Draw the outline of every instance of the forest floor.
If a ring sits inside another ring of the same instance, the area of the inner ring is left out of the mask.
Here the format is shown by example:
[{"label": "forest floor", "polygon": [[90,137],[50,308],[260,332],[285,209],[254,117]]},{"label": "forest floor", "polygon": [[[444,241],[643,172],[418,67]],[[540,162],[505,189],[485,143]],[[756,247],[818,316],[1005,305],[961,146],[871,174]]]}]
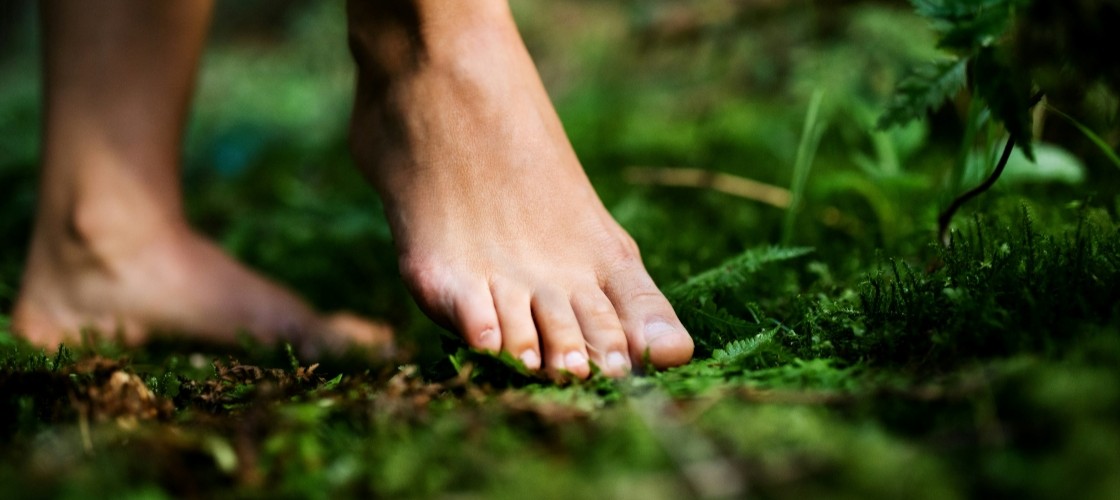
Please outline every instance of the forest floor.
[{"label": "forest floor", "polygon": [[[278,29],[238,38],[220,20],[204,63],[184,156],[184,185],[191,222],[241,260],[287,284],[323,309],[346,309],[387,320],[398,332],[402,352],[391,360],[360,350],[316,361],[299,359],[284,345],[205,346],[168,338],[134,350],[107,338],[60,349],[34,349],[13,335],[6,315],[0,321],[0,497],[338,497],[883,498],[1033,497],[1120,498],[1120,202],[1120,174],[1056,118],[1047,123],[1036,165],[1017,157],[998,186],[958,215],[949,248],[936,241],[936,214],[955,195],[982,178],[1003,138],[994,126],[972,144],[961,145],[961,112],[940,109],[926,122],[882,132],[872,126],[891,88],[910,62],[929,55],[933,35],[907,9],[880,2],[852,4],[822,18],[795,7],[769,12],[765,25],[728,28],[719,9],[695,11],[703,36],[680,36],[662,10],[606,2],[540,1],[518,4],[519,21],[581,159],[607,207],[639,243],[647,266],[697,341],[696,359],[682,367],[615,380],[599,378],[559,385],[526,374],[510,361],[473,353],[422,316],[402,285],[379,201],[349,164],[345,134],[353,73],[346,54],[341,1],[302,5]],[[15,296],[34,209],[40,121],[34,32],[0,66],[0,312],[8,312]],[[777,186],[795,200],[792,205],[712,181],[669,182],[689,177],[692,168]]]},{"label": "forest floor", "polygon": [[948,250],[933,272],[894,263],[854,284],[832,282],[808,249],[759,248],[667,290],[701,345],[695,361],[680,368],[618,380],[600,378],[560,386],[522,374],[514,364],[464,350],[428,367],[406,362],[370,362],[359,353],[307,366],[284,349],[248,346],[223,352],[169,341],[143,350],[120,350],[112,342],[78,350],[38,351],[0,333],[0,399],[5,447],[0,477],[6,491],[35,496],[100,494],[298,496],[347,495],[549,497],[605,495],[622,498],[771,497],[949,498],[992,494],[1040,497],[1110,498],[1120,491],[1114,471],[1120,466],[1120,342],[1117,320],[1119,237],[1114,224],[1095,222],[1054,238],[1018,230],[986,233],[984,245]]}]

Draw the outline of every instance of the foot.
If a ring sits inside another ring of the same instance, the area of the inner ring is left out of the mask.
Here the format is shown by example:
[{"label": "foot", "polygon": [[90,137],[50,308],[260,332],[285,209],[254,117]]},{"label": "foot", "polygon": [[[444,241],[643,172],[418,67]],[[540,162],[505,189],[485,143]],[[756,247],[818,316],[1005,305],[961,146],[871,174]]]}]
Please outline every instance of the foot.
[{"label": "foot", "polygon": [[[400,269],[422,308],[434,319],[460,332],[472,348],[507,352],[533,370],[543,369],[555,377],[588,377],[593,363],[609,376],[622,376],[647,360],[659,369],[683,364],[692,357],[693,341],[644,268],[634,241],[609,215],[584,174],[509,15],[500,11],[498,23],[484,15],[475,15],[481,22],[457,22],[457,32],[436,20],[429,20],[429,34],[442,30],[439,40],[427,40],[427,51],[412,70],[386,81],[377,80],[384,71],[361,67],[357,108],[351,133],[356,157],[382,194],[400,256]],[[364,58],[361,36],[354,38],[360,66],[378,58],[377,54]]]},{"label": "foot", "polygon": [[53,3],[41,11],[47,36],[43,39],[44,124],[40,197],[34,236],[22,287],[13,315],[13,327],[31,341],[47,347],[78,339],[80,331],[89,327],[104,335],[118,335],[131,344],[143,342],[155,331],[194,336],[216,342],[230,342],[243,330],[264,341],[287,340],[301,346],[306,353],[339,346],[352,339],[370,343],[387,341],[386,329],[350,317],[322,318],[293,294],[244,268],[187,227],[182,213],[179,156],[198,61],[203,50],[212,1],[170,3],[129,0],[96,7],[79,2]]},{"label": "foot", "polygon": [[340,351],[353,344],[388,347],[393,339],[388,328],[349,315],[319,316],[294,294],[237,263],[217,247],[182,224],[90,223],[89,217],[98,218],[97,210],[87,210],[68,233],[49,230],[49,224],[39,223],[20,294],[13,312],[13,330],[33,343],[48,348],[79,342],[85,330],[106,336],[117,336],[129,345],[141,344],[155,333],[186,335],[208,342],[230,344],[243,331],[263,342],[289,341],[305,356],[314,357],[325,351]]}]

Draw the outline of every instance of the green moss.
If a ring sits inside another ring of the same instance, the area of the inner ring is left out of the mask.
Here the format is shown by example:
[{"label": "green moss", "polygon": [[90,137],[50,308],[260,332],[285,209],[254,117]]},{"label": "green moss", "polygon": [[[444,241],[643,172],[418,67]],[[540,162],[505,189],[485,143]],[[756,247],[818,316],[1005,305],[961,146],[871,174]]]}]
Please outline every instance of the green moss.
[{"label": "green moss", "polygon": [[[323,360],[315,371],[284,349],[251,344],[224,349],[169,339],[137,350],[110,340],[70,349],[38,349],[14,337],[6,315],[0,323],[0,496],[67,496],[401,497],[474,496],[519,498],[745,496],[787,498],[1111,497],[1118,491],[1120,380],[1120,241],[1114,168],[1067,140],[1062,146],[1081,155],[1090,187],[1057,184],[1009,185],[978,200],[970,217],[961,217],[950,248],[934,245],[932,229],[946,181],[964,174],[947,170],[957,156],[976,157],[999,138],[979,129],[962,148],[957,117],[944,109],[927,123],[883,133],[868,131],[881,102],[908,64],[935,56],[922,19],[882,2],[794,7],[729,12],[730,2],[702,2],[668,8],[657,2],[588,5],[550,0],[516,6],[535,32],[526,34],[581,158],[608,208],[643,248],[643,259],[697,342],[696,359],[684,366],[615,381],[600,377],[560,386],[523,372],[511,357],[493,358],[471,351],[422,316],[401,284],[389,232],[376,197],[350,166],[343,133],[352,71],[342,49],[341,2],[297,6],[250,40],[219,36],[206,60],[184,163],[191,221],[233,254],[291,286],[323,309],[346,309],[390,320],[408,357],[386,365],[354,356]],[[0,62],[0,238],[0,311],[9,312],[18,288],[35,202],[39,112],[32,52]],[[783,210],[703,187],[635,186],[622,174],[626,166],[703,168],[789,187],[808,94],[827,85],[820,121],[829,123],[803,189],[804,204],[794,226],[783,228]],[[121,411],[106,384],[117,372],[136,376],[152,392],[154,404]],[[793,247],[772,247],[785,231]]]}]

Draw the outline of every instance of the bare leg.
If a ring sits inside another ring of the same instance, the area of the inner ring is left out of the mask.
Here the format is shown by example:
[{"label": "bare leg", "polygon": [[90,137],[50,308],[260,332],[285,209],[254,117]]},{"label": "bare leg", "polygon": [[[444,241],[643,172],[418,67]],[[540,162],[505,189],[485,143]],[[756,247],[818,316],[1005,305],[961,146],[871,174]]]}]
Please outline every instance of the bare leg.
[{"label": "bare leg", "polygon": [[565,371],[584,378],[592,361],[610,375],[622,375],[647,355],[658,368],[682,364],[692,356],[693,342],[643,267],[635,243],[607,213],[578,162],[513,22],[506,0],[451,2],[439,0],[349,0],[351,45],[360,70],[351,141],[358,163],[383,195],[400,256],[401,269],[419,303],[433,318],[460,331],[474,348],[507,351],[531,368],[544,368],[556,376]]},{"label": "bare leg", "polygon": [[182,211],[179,184],[180,143],[196,70],[212,8],[211,1],[153,2],[146,0],[108,0],[99,2],[45,1],[42,8],[45,46],[45,130],[41,198],[21,292],[13,314],[15,330],[33,342],[46,346],[75,339],[81,328],[92,327],[106,334],[121,333],[128,342],[142,342],[153,330],[192,334],[212,341],[229,342],[242,329],[264,340],[285,339],[302,342],[311,348],[352,338],[368,341],[387,339],[387,331],[353,319],[323,320],[293,294],[241,266],[188,227]]}]

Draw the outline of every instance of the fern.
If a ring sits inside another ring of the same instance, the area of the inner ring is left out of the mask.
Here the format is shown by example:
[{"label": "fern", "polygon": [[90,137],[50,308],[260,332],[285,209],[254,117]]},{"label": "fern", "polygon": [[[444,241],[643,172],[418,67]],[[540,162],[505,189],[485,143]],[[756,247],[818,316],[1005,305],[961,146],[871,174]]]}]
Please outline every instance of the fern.
[{"label": "fern", "polygon": [[878,128],[885,129],[896,125],[900,126],[921,118],[928,110],[935,109],[962,89],[965,83],[967,58],[932,62],[915,68],[911,74],[901,81],[886,111],[878,122]]},{"label": "fern", "polygon": [[1031,0],[913,0],[916,11],[931,20],[940,34],[938,46],[955,54],[955,59],[930,63],[920,66],[900,82],[893,97],[878,124],[880,128],[906,124],[923,116],[928,110],[936,108],[958,92],[967,78],[973,95],[984,103],[1029,158],[1034,159],[1031,144],[1031,78],[1005,55],[1004,41],[1019,12],[1031,4]]},{"label": "fern", "polygon": [[942,32],[939,46],[948,50],[968,53],[995,43],[1006,33],[1016,10],[1029,4],[1031,0],[913,0],[917,12],[933,21],[935,28]]},{"label": "fern", "polygon": [[750,275],[755,273],[766,264],[789,260],[804,256],[813,252],[812,248],[798,247],[772,247],[749,249],[741,254],[728,260],[716,267],[698,274],[679,284],[669,288],[666,293],[681,299],[700,298],[714,289],[732,288],[743,284],[748,281]]},{"label": "fern", "polygon": [[694,336],[700,356],[722,348],[730,342],[761,333],[764,328],[756,306],[751,303],[754,283],[769,281],[758,277],[759,273],[766,265],[794,259],[811,253],[813,249],[803,248],[766,247],[750,249],[714,268],[696,275],[682,283],[668,288],[666,294],[684,324]]},{"label": "fern", "polygon": [[1034,160],[1032,144],[1032,124],[1030,79],[1015,68],[1001,52],[992,47],[985,47],[974,57],[973,72],[973,91],[976,96],[983,100],[996,118],[1002,123],[1013,140],[1023,151],[1029,159]]},{"label": "fern", "polygon": [[731,341],[722,349],[715,350],[712,359],[719,364],[745,366],[754,369],[775,366],[783,362],[787,356],[783,349],[775,342],[775,334],[781,329],[780,324],[771,329],[750,338]]}]

